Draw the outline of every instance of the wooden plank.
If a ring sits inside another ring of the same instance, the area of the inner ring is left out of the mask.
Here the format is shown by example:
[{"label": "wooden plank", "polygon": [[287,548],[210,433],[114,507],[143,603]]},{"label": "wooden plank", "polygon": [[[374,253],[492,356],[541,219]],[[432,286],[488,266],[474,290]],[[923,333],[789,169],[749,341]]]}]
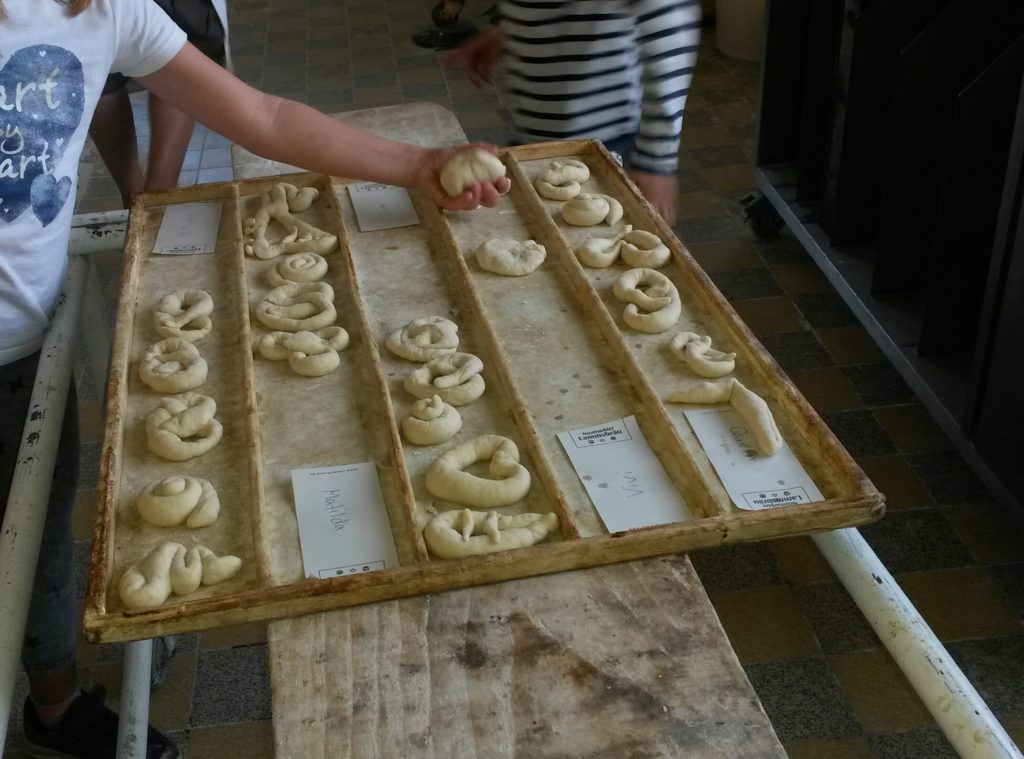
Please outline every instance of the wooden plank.
[{"label": "wooden plank", "polygon": [[685,557],[671,557],[470,589],[274,623],[269,638],[276,756],[286,759],[405,756],[424,758],[578,756],[782,757],[786,756],[734,656],[702,587]]}]

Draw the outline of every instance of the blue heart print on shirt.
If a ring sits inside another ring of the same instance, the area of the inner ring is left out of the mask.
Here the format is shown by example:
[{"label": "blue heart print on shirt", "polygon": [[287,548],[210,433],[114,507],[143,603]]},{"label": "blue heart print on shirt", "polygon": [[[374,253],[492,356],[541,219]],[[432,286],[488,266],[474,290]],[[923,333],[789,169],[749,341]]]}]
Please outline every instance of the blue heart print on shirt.
[{"label": "blue heart print on shirt", "polygon": [[47,45],[36,45],[20,49],[10,57],[0,71],[0,220],[11,223],[30,207],[44,227],[52,222],[66,203],[71,187],[71,178],[54,176],[71,136],[80,124],[83,115],[84,83],[81,61],[65,48]]}]

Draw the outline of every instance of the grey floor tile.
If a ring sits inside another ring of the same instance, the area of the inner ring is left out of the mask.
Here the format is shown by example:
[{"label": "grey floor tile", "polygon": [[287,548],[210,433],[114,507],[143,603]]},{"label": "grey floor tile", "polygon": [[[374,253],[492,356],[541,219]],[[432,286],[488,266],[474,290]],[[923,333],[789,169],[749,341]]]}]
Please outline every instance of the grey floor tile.
[{"label": "grey floor tile", "polygon": [[1019,618],[1024,622],[1024,564],[1018,563],[991,568],[993,580],[1003,597],[1009,604]]},{"label": "grey floor tile", "polygon": [[233,180],[233,173],[231,167],[218,168],[200,169],[197,178],[197,183],[201,184],[228,181]]},{"label": "grey floor tile", "polygon": [[731,269],[713,272],[712,280],[728,301],[734,301],[775,296],[781,294],[781,289],[767,268],[763,267],[744,269]]},{"label": "grey floor tile", "polygon": [[756,691],[780,741],[784,743],[797,740],[842,738],[860,734],[860,729],[843,695],[826,663],[821,659],[801,658],[774,662],[745,664],[744,670]]},{"label": "grey floor tile", "polygon": [[825,415],[823,420],[853,457],[883,455],[895,453],[897,449],[893,441],[870,412],[866,410],[858,410],[842,411]]},{"label": "grey floor tile", "polygon": [[798,587],[793,591],[825,654],[838,654],[850,651],[877,648],[882,644],[846,590],[839,583],[824,583],[816,585]]},{"label": "grey floor tile", "polygon": [[271,697],[266,645],[246,647],[223,649],[201,652],[198,661],[193,708],[190,723],[191,727],[202,727],[220,724],[271,719]]},{"label": "grey floor tile", "polygon": [[809,330],[778,333],[762,338],[762,344],[783,368],[788,371],[806,370],[831,366],[834,362],[815,334]]},{"label": "grey floor tile", "polygon": [[966,502],[975,502],[988,496],[987,491],[981,482],[959,454],[953,451],[944,451],[908,455],[907,460],[937,503],[944,504],[954,504]]},{"label": "grey floor tile", "polygon": [[932,508],[890,512],[882,521],[859,528],[862,535],[890,572],[896,574],[907,572],[968,566],[974,564],[970,553],[957,534],[941,516],[939,510]]},{"label": "grey floor tile", "polygon": [[949,652],[987,704],[997,716],[1011,714],[1024,715],[1024,634],[1008,637],[958,642],[947,644]]},{"label": "grey floor tile", "polygon": [[837,327],[854,325],[859,322],[843,301],[836,293],[813,293],[795,297],[794,301],[812,327],[817,328]]},{"label": "grey floor tile", "polygon": [[91,552],[91,540],[84,540],[82,541],[76,541],[74,546],[73,567],[76,595],[77,600],[80,602],[84,600],[87,594]]},{"label": "grey floor tile", "polygon": [[866,405],[871,407],[896,405],[909,402],[914,399],[913,393],[903,379],[889,362],[842,367],[841,370]]},{"label": "grey floor tile", "polygon": [[877,759],[957,759],[958,755],[938,727],[898,733],[876,734],[868,734],[867,740]]},{"label": "grey floor tile", "polygon": [[182,170],[198,170],[202,152],[201,150],[200,150],[187,150],[182,165]]},{"label": "grey floor tile", "polygon": [[689,557],[705,588],[710,591],[733,591],[782,584],[783,578],[778,569],[774,556],[766,544],[744,544],[727,546],[693,553]]},{"label": "grey floor tile", "polygon": [[[740,218],[730,215],[688,219],[678,223],[679,234],[684,243],[697,243],[726,240],[745,239],[750,239],[753,235],[749,228]],[[680,192],[687,192],[701,190],[707,187],[691,187],[684,190],[681,186]]]},{"label": "grey floor tile", "polygon": [[711,168],[719,166],[733,165],[746,162],[746,158],[738,146],[734,144],[694,148],[689,148],[685,150],[693,159],[697,165],[703,168]]},{"label": "grey floor tile", "polygon": [[89,442],[80,444],[79,451],[78,487],[91,488],[95,487],[99,477],[101,450],[102,446],[100,442]]}]

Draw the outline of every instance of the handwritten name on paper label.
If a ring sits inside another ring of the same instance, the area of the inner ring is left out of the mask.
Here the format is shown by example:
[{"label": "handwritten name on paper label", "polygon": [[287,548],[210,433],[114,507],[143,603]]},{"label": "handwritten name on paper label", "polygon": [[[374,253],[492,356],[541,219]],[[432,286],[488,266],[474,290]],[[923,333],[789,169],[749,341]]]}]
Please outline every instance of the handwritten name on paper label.
[{"label": "handwritten name on paper label", "polygon": [[824,500],[823,496],[786,442],[781,449],[770,457],[758,451],[753,435],[740,415],[729,407],[689,409],[682,411],[708,456],[732,501],[738,508],[746,510],[761,510],[796,504],[810,503]]},{"label": "handwritten name on paper label", "polygon": [[635,418],[631,416],[591,427],[559,433],[558,438],[609,532],[615,532],[662,524],[684,522],[691,518],[682,496],[672,483],[638,427]]},{"label": "handwritten name on paper label", "polygon": [[399,566],[385,506],[374,466],[370,462],[342,466],[295,470],[291,474],[305,575],[310,578],[326,578],[379,570]]},{"label": "handwritten name on paper label", "polygon": [[376,183],[348,184],[348,190],[360,231],[365,232],[420,224],[420,220],[407,190],[400,187]]},{"label": "handwritten name on paper label", "polygon": [[222,214],[223,203],[219,201],[175,204],[166,207],[154,244],[153,252],[162,255],[190,255],[214,253]]}]

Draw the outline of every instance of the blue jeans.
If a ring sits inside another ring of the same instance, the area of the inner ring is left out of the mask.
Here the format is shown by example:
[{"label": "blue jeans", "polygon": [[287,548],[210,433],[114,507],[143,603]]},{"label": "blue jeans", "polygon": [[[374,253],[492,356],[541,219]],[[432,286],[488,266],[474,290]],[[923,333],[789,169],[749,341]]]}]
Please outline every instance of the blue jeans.
[{"label": "blue jeans", "polygon": [[[76,651],[76,597],[73,562],[74,546],[71,519],[77,485],[79,432],[76,394],[73,380],[69,389],[39,558],[34,582],[22,651],[23,666],[30,675],[65,671],[74,664]],[[39,357],[38,353],[0,367],[0,517],[6,509],[25,420],[28,412]]]}]

